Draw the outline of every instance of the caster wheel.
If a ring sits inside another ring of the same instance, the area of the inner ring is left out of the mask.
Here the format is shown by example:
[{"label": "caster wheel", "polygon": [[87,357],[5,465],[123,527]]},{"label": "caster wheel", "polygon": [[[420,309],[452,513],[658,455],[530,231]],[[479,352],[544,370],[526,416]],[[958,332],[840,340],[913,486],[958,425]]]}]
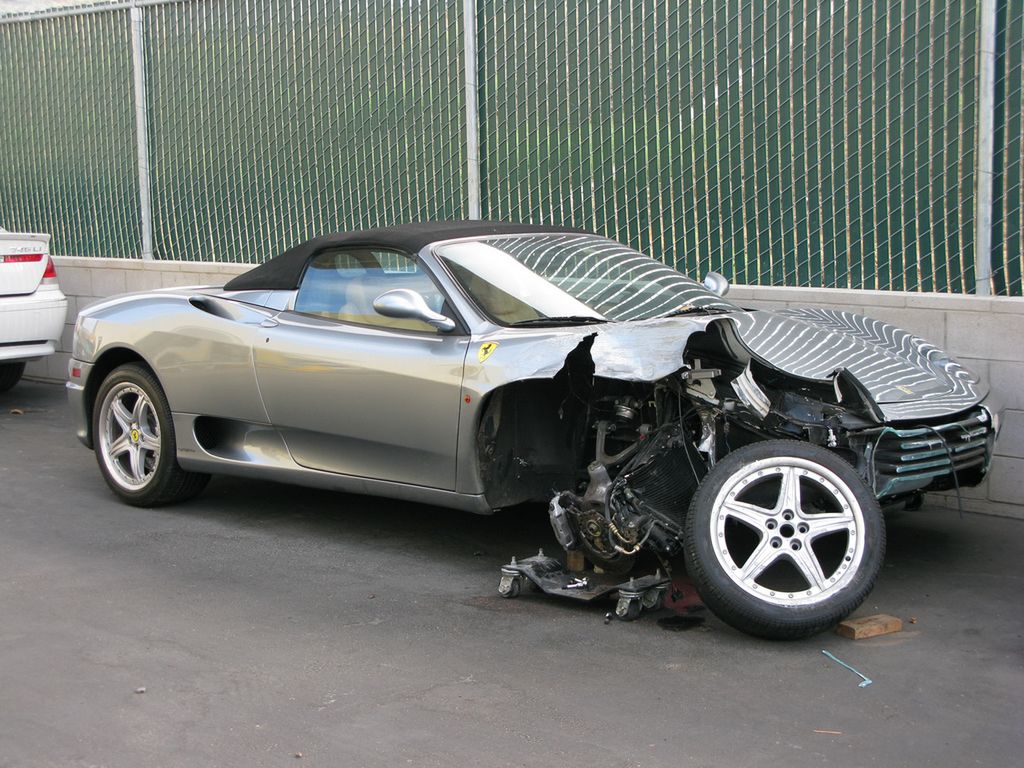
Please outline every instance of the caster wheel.
[{"label": "caster wheel", "polygon": [[664,598],[664,594],[663,590],[659,588],[655,588],[644,593],[642,599],[642,606],[644,610],[651,611],[657,611],[663,606]]},{"label": "caster wheel", "polygon": [[634,621],[639,617],[641,610],[641,604],[639,600],[635,599],[620,598],[616,605],[615,614],[621,621]]},{"label": "caster wheel", "polygon": [[522,586],[521,577],[515,576],[510,576],[504,575],[499,582],[498,591],[501,596],[508,599],[516,598],[520,595]]}]

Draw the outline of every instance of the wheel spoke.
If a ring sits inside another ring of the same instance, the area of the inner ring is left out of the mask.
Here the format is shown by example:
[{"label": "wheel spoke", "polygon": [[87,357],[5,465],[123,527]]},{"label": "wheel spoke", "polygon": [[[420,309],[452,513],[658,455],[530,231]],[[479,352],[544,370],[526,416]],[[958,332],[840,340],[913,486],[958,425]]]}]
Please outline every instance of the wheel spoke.
[{"label": "wheel spoke", "polygon": [[120,437],[111,443],[108,449],[108,455],[112,458],[116,458],[131,448],[130,437],[126,434],[122,434]]},{"label": "wheel spoke", "polygon": [[825,587],[826,578],[821,568],[821,565],[813,551],[809,546],[803,546],[798,550],[789,552],[789,555],[800,572],[807,582],[810,588],[821,589]]},{"label": "wheel spoke", "polygon": [[137,481],[142,481],[145,477],[145,465],[143,453],[138,445],[132,445],[129,450],[130,463],[132,476]]},{"label": "wheel spoke", "polygon": [[796,468],[784,465],[781,469],[781,482],[778,500],[774,512],[780,512],[786,510],[796,513],[801,510],[801,498],[799,474]]},{"label": "wheel spoke", "polygon": [[810,515],[803,518],[809,528],[806,540],[812,540],[825,535],[840,532],[847,532],[854,523],[854,516],[850,513],[842,513],[840,514],[824,514]]},{"label": "wheel spoke", "polygon": [[148,451],[154,454],[154,456],[158,454],[160,449],[159,438],[150,434],[142,433],[139,445],[141,449]]},{"label": "wheel spoke", "polygon": [[126,433],[130,432],[133,416],[128,410],[119,396],[111,405],[111,413],[123,432]]},{"label": "wheel spoke", "polygon": [[141,395],[137,397],[132,413],[132,419],[135,424],[142,425],[146,423],[146,414],[149,409],[149,403],[147,399]]},{"label": "wheel spoke", "polygon": [[139,427],[140,431],[140,444],[143,449],[151,451],[155,454],[159,454],[160,444],[159,434],[155,430],[151,429],[148,422],[141,422]]},{"label": "wheel spoke", "polygon": [[771,510],[747,503],[733,500],[723,505],[722,511],[725,516],[740,521],[760,533],[764,530],[765,520],[772,514]]},{"label": "wheel spoke", "polygon": [[779,558],[779,551],[771,546],[771,537],[763,536],[761,540],[742,567],[740,577],[744,580],[755,580]]}]

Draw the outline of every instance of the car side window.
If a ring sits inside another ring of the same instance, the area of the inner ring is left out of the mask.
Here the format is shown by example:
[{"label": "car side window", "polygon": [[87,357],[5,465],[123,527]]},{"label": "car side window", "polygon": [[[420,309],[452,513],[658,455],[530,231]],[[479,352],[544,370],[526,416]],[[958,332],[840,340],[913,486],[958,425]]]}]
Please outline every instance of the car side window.
[{"label": "car side window", "polygon": [[408,288],[422,295],[431,309],[437,312],[444,312],[445,298],[430,277],[419,267],[414,258],[399,252],[370,248],[330,250],[316,255],[308,264],[298,289],[294,305],[294,311],[338,321],[370,326],[430,333],[438,333],[436,328],[419,320],[386,317],[374,311],[373,302],[378,296],[393,289]]}]

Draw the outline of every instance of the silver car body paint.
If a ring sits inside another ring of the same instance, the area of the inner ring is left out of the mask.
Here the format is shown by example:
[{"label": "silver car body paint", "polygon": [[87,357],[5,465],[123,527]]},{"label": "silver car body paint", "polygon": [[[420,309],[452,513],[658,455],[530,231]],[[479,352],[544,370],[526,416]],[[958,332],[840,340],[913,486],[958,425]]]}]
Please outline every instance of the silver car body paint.
[{"label": "silver car body paint", "polygon": [[987,393],[978,378],[934,345],[890,324],[844,311],[813,308],[778,310],[731,315],[738,328],[740,339],[753,355],[775,368],[805,379],[828,382],[838,368],[846,368],[868,390],[887,419],[902,420],[938,417],[962,411],[976,404]]},{"label": "silver car body paint", "polygon": [[[511,382],[556,376],[569,354],[592,336],[591,356],[597,377],[651,383],[679,371],[690,336],[715,324],[726,324],[753,356],[772,367],[803,379],[826,382],[844,368],[865,386],[889,420],[914,419],[958,413],[981,401],[985,393],[974,377],[932,345],[889,325],[846,313],[821,310],[746,311],[578,326],[515,328],[495,325],[469,301],[428,246],[419,253],[420,261],[446,293],[465,329],[446,335],[419,334],[349,325],[291,312],[295,291],[226,291],[216,287],[177,288],[122,296],[90,306],[78,317],[72,366],[80,366],[83,375],[68,385],[79,439],[89,442],[88,408],[83,385],[96,361],[111,350],[126,350],[142,358],[159,376],[174,415],[179,463],[184,469],[245,475],[432,503],[480,512],[489,510],[477,465],[476,427],[488,394]],[[220,448],[203,447],[196,435],[207,418],[219,419],[228,437]]]}]

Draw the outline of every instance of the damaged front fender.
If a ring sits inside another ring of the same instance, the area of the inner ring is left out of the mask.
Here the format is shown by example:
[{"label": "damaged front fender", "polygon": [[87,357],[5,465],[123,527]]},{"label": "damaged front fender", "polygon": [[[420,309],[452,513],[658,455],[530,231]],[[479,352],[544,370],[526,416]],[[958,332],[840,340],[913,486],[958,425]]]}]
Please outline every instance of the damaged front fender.
[{"label": "damaged front fender", "polygon": [[530,456],[519,454],[500,465],[500,471],[510,474],[501,481],[510,486],[533,477],[532,485],[553,478],[546,465],[554,459],[546,446],[567,451],[568,432],[579,427],[569,421],[581,415],[567,412],[585,407],[588,388],[594,378],[631,384],[652,384],[683,369],[685,352],[693,336],[715,328],[734,356],[749,362],[749,356],[736,338],[733,327],[724,316],[705,316],[564,327],[543,330],[505,328],[476,338],[466,357],[459,431],[459,472],[456,489],[461,493],[477,494],[491,492],[497,507],[528,497],[530,492],[519,487],[515,494],[494,494],[493,482],[500,472],[491,462],[502,448],[485,444],[489,435],[495,440],[506,439],[499,427],[510,428],[507,421],[519,421],[519,433],[531,442]]}]

